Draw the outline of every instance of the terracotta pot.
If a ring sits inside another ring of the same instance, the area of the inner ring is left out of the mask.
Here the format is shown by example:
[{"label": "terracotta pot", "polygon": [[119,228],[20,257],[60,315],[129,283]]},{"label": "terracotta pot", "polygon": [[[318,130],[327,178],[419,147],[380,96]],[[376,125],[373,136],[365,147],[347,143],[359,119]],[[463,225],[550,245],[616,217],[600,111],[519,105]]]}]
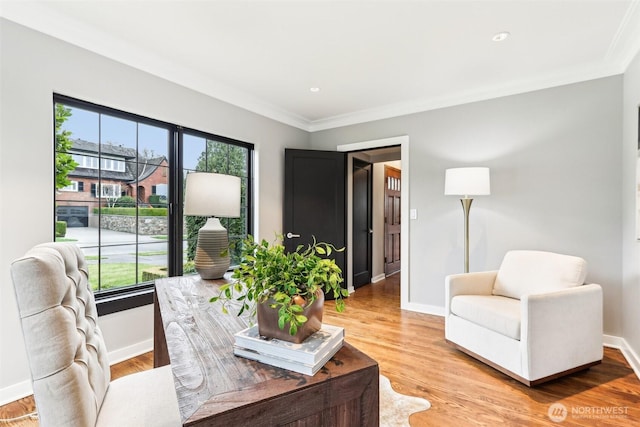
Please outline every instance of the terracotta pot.
[{"label": "terracotta pot", "polygon": [[324,293],[320,291],[317,295],[316,300],[311,304],[305,307],[302,314],[309,319],[302,326],[298,328],[296,335],[289,335],[289,323],[285,324],[284,329],[280,329],[278,325],[278,310],[269,306],[275,302],[271,299],[257,305],[257,317],[259,333],[262,336],[295,343],[300,343],[314,333],[321,329],[324,303]]}]

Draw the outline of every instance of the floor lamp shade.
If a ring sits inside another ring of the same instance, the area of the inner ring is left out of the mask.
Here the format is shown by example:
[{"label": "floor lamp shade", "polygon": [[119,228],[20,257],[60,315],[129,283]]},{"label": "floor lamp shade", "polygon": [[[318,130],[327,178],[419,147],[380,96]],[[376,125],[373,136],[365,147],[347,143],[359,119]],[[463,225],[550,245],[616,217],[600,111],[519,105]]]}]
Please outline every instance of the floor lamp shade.
[{"label": "floor lamp shade", "polygon": [[490,175],[489,168],[485,167],[467,167],[463,168],[457,168],[447,169],[445,173],[445,195],[459,195],[463,196],[484,195],[490,195]]},{"label": "floor lamp shade", "polygon": [[228,233],[217,217],[240,217],[241,182],[239,177],[221,174],[200,172],[187,174],[186,181],[184,214],[188,216],[200,216],[209,217],[205,225],[199,230],[195,258],[195,269],[204,280],[221,278],[228,269],[230,264]]},{"label": "floor lamp shade", "polygon": [[466,167],[462,168],[454,168],[445,170],[445,195],[457,195],[462,196],[460,200],[463,208],[464,218],[464,273],[469,272],[469,215],[471,204],[473,199],[468,196],[483,195],[490,195],[490,175],[489,168],[485,167]]}]

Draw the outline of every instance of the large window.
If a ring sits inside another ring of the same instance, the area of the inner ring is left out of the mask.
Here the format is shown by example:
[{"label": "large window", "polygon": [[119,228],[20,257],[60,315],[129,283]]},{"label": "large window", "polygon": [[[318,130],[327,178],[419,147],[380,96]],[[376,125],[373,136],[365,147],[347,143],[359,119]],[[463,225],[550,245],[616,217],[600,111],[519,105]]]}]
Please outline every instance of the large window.
[{"label": "large window", "polygon": [[153,280],[160,277],[194,273],[193,260],[198,230],[207,218],[183,217],[182,212],[184,177],[191,171],[204,171],[228,174],[242,177],[242,213],[240,218],[222,220],[229,232],[231,241],[237,241],[251,233],[251,178],[253,145],[246,143],[174,125],[62,96],[54,96],[55,119],[56,213],[56,241],[73,241],[82,249],[89,264],[89,278],[102,314],[150,302]]},{"label": "large window", "polygon": [[[248,211],[249,201],[248,196],[250,187],[249,170],[251,153],[244,147],[232,144],[220,138],[214,138],[201,133],[185,131],[183,135],[183,172],[185,177],[187,173],[196,171],[213,172],[237,176],[241,177],[241,213],[239,218],[220,218],[222,225],[229,231],[231,266],[237,265],[239,258],[238,254],[240,247],[237,243],[249,233]],[[185,222],[187,226],[185,234],[188,260],[194,260],[198,231],[206,222],[206,217],[186,217]]]}]

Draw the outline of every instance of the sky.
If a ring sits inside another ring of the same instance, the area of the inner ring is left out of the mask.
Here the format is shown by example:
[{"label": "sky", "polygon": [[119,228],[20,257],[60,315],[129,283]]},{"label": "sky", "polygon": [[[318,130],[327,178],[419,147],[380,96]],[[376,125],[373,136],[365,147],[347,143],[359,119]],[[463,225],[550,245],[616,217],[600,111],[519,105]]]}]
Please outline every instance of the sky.
[{"label": "sky", "polygon": [[[169,131],[162,128],[89,111],[74,107],[70,107],[72,114],[63,125],[64,130],[71,131],[71,139],[80,139],[91,142],[104,144],[109,142],[113,144],[135,149],[141,154],[145,154],[149,157],[168,156],[168,149]],[[205,150],[207,140],[203,138],[185,135],[183,153],[185,169],[195,169],[200,154]]]}]

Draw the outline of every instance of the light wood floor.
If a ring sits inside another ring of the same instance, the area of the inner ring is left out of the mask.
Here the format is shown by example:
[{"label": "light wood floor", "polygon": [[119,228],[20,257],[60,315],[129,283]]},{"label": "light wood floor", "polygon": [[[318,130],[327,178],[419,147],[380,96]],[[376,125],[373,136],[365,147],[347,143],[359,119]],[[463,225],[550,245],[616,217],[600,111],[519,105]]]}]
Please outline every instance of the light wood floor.
[{"label": "light wood floor", "polygon": [[[640,425],[640,382],[619,351],[605,347],[604,363],[585,371],[531,389],[452,348],[444,342],[444,323],[441,317],[399,310],[399,274],[384,281],[362,287],[347,299],[347,311],[339,315],[333,309],[331,300],[326,303],[324,322],[346,327],[346,340],[378,361],[381,373],[390,379],[395,390],[401,393],[423,397],[432,403],[431,409],[411,416],[410,421],[412,426],[524,426],[623,426]],[[152,354],[148,353],[112,367],[113,378],[152,367]],[[0,407],[0,418],[15,417],[36,410],[31,397]],[[548,416],[549,406],[555,403],[562,403],[570,413],[562,423],[552,422]],[[26,420],[10,424],[14,426],[36,426],[36,421]],[[617,412],[617,418],[606,413]]]}]

